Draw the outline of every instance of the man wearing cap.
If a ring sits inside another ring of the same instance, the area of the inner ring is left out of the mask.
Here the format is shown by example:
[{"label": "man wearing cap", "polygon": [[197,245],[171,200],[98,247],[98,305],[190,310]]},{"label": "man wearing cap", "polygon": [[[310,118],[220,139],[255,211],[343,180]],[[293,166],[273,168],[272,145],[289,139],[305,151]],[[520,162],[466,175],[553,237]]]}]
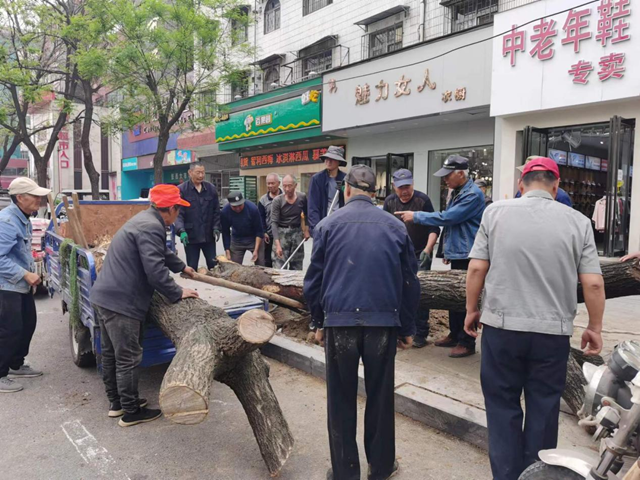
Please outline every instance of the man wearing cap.
[{"label": "man wearing cap", "polygon": [[[558,188],[555,200],[570,207],[573,207],[571,198],[566,191],[561,188]],[[529,156],[526,160],[524,165],[517,167],[517,170],[522,173],[527,163],[528,163],[535,159],[546,158],[548,157],[533,156]],[[518,190],[514,198],[520,198],[522,194],[520,190]]]},{"label": "man wearing cap", "polygon": [[262,223],[257,206],[249,200],[245,200],[241,192],[237,191],[229,193],[228,204],[222,209],[221,219],[223,242],[227,258],[235,263],[242,264],[246,251],[252,252],[252,262],[261,265],[263,261],[260,256],[261,251],[260,247],[264,234]]},{"label": "man wearing cap", "polygon": [[[399,169],[393,175],[393,187],[395,192],[385,199],[383,209],[392,214],[399,211],[416,211],[433,212],[434,208],[430,199],[427,195],[419,191],[414,190],[414,182],[412,172],[407,169]],[[430,270],[432,261],[433,250],[440,232],[439,226],[424,226],[409,222],[406,227],[415,249],[415,255],[419,262],[419,269],[425,271]],[[422,348],[426,346],[429,333],[429,309],[419,311],[416,321],[416,333],[413,343],[414,348]]]},{"label": "man wearing cap", "polygon": [[[527,467],[537,461],[539,450],[556,448],[560,399],[564,389],[573,323],[577,307],[576,285],[580,280],[590,320],[582,335],[582,347],[587,355],[597,354],[602,348],[601,328],[605,303],[604,284],[590,220],[580,213],[554,201],[559,187],[559,172],[557,164],[551,159],[539,157],[526,165],[519,183],[522,199],[517,201],[504,200],[495,203],[486,210],[470,256],[471,260],[467,276],[467,315],[464,329],[475,338],[480,323],[484,325],[482,337],[481,381],[485,401],[489,438],[489,452],[493,476],[497,480],[516,480]],[[524,426],[521,399],[523,391],[526,407]],[[481,312],[478,300],[484,287]]]},{"label": "man wearing cap", "polygon": [[336,146],[330,146],[325,154],[321,157],[325,163],[325,170],[317,173],[310,179],[308,198],[308,223],[311,234],[316,225],[324,218],[344,205],[344,195],[342,191],[342,184],[346,175],[345,173],[339,170],[339,166],[345,166],[348,164],[344,158],[344,148]]},{"label": "man wearing cap", "polygon": [[110,406],[108,416],[113,418],[122,417],[118,425],[126,427],[155,420],[161,416],[160,410],[146,408],[147,400],[139,398],[138,387],[139,365],[142,359],[142,329],[153,294],[156,290],[174,304],[184,298],[197,297],[197,291],[179,287],[169,274],[181,272],[193,277],[195,271],[184,263],[166,244],[166,227],[176,222],[181,207],[189,207],[189,203],[181,198],[178,186],[161,184],[152,188],[149,195],[152,207],[137,214],[123,225],[113,238],[100,273],[90,292],[90,299],[95,309],[100,329],[103,377]]},{"label": "man wearing cap", "polygon": [[274,199],[283,192],[280,188],[280,179],[279,175],[275,173],[270,173],[266,178],[267,192],[260,199],[257,205],[262,223],[264,232],[263,243],[263,249],[264,263],[261,265],[270,268],[273,266],[272,259],[273,235],[271,225],[271,207]]},{"label": "man wearing cap", "polygon": [[488,206],[493,203],[493,201],[491,197],[487,195],[487,191],[488,185],[486,181],[482,179],[477,179],[474,183],[480,190],[483,193],[485,201],[485,207]]},{"label": "man wearing cap", "polygon": [[[442,177],[446,185],[452,192],[446,210],[442,212],[417,212],[407,211],[395,212],[407,223],[413,222],[419,225],[444,227],[441,241],[444,245],[444,261],[451,264],[451,270],[467,270],[469,263],[469,256],[485,207],[484,195],[469,177],[469,170],[468,159],[457,155],[451,155],[446,159],[442,168],[433,175],[437,177]],[[436,340],[435,345],[439,347],[453,347],[449,356],[453,358],[466,357],[475,353],[475,339],[464,332],[464,312],[449,311],[450,332],[446,337]]]},{"label": "man wearing cap", "polygon": [[208,269],[214,268],[217,263],[216,258],[216,244],[220,236],[220,211],[218,195],[216,188],[213,184],[205,181],[205,168],[200,162],[190,163],[189,173],[190,180],[179,185],[181,196],[192,206],[179,209],[180,213],[175,224],[175,228],[184,246],[188,265],[195,270],[197,270],[201,252],[203,252]]},{"label": "man wearing cap", "polygon": [[273,266],[280,270],[291,256],[288,266],[289,270],[303,270],[304,251],[302,247],[296,250],[302,242],[309,238],[308,230],[303,231],[301,221],[303,217],[307,215],[307,196],[301,192],[296,192],[297,183],[295,178],[291,175],[286,175],[283,179],[284,194],[277,197],[273,202],[271,212],[272,216],[271,222],[275,247],[273,254]]},{"label": "man wearing cap", "polygon": [[371,480],[386,480],[399,469],[395,460],[394,361],[397,347],[410,348],[415,330],[414,318],[420,295],[415,250],[405,227],[401,222],[377,208],[372,201],[376,187],[376,177],[370,167],[356,164],[346,177],[346,206],[316,225],[311,263],[305,276],[304,293],[318,341],[325,344],[329,438],[332,468],[327,475],[328,480],[360,480],[360,466],[356,441],[358,374],[360,357],[364,365],[367,398],[364,442]]},{"label": "man wearing cap", "polygon": [[50,190],[38,186],[36,182],[26,177],[20,177],[13,180],[9,186],[9,193],[12,203],[0,212],[0,393],[11,393],[21,391],[24,387],[11,378],[27,378],[39,376],[43,373],[25,364],[25,358],[28,354],[32,338],[36,328],[37,316],[32,290],[41,282],[39,275],[35,273],[35,268],[32,252],[32,228],[30,216],[40,208],[41,198],[49,194]]}]

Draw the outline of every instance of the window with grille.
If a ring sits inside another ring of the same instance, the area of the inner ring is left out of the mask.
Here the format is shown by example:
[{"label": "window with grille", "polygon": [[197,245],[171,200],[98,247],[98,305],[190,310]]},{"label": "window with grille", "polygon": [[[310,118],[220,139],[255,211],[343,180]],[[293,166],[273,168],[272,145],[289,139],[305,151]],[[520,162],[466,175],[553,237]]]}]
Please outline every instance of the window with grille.
[{"label": "window with grille", "polygon": [[269,0],[265,8],[264,21],[264,33],[267,34],[280,28],[280,14],[281,8],[279,0]]},{"label": "window with grille", "polygon": [[333,3],[333,0],[303,0],[303,15],[307,15],[312,13]]},{"label": "window with grille", "polygon": [[304,49],[300,50],[299,55],[302,66],[302,77],[304,78],[308,77],[311,72],[320,73],[332,69],[333,49],[337,43],[336,37],[328,37],[327,39],[312,45]]},{"label": "window with grille", "polygon": [[451,5],[452,19],[452,31],[457,32],[472,28],[476,26],[488,24],[493,22],[493,16],[498,12],[499,0],[468,0]]},{"label": "window with grille", "polygon": [[249,72],[239,72],[230,80],[232,96],[232,101],[237,99],[236,97],[246,98],[248,94],[249,80]]},{"label": "window with grille", "polygon": [[403,25],[401,23],[390,27],[380,30],[374,32],[369,35],[369,58],[371,58],[401,49],[403,42]]},{"label": "window with grille", "polygon": [[277,62],[262,66],[263,74],[263,91],[266,92],[274,89],[278,87],[280,82],[280,64],[281,63]]},{"label": "window with grille", "polygon": [[236,18],[231,19],[231,23],[233,38],[232,45],[237,45],[246,42],[248,39],[248,24],[249,6],[242,6],[238,8],[236,14]]}]

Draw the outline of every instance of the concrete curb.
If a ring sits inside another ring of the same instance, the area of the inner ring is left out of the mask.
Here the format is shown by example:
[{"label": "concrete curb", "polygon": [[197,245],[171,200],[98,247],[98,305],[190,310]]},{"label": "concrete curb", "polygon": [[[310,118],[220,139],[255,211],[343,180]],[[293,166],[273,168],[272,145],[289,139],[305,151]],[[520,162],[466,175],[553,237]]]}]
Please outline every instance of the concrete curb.
[{"label": "concrete curb", "polygon": [[[428,426],[447,433],[476,446],[484,450],[488,450],[488,437],[485,411],[478,408],[410,383],[403,383],[395,387],[395,407],[396,411]],[[316,377],[325,380],[325,358],[323,350],[318,347],[302,344],[282,336],[274,336],[269,344],[262,347],[261,351],[266,356],[296,368]],[[359,394],[365,397],[363,369],[361,365],[359,373]]]}]

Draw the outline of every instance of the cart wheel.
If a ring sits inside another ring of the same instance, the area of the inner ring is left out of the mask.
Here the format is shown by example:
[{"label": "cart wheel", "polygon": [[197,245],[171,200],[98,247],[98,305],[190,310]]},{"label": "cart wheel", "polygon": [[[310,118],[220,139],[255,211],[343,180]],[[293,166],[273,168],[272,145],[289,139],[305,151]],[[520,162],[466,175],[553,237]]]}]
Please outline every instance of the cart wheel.
[{"label": "cart wheel", "polygon": [[519,478],[519,480],[583,480],[583,477],[575,472],[564,467],[548,465],[542,462],[537,462],[530,466],[523,472]]},{"label": "cart wheel", "polygon": [[76,327],[69,325],[69,332],[71,351],[73,362],[80,368],[95,366],[96,359],[92,349],[92,345],[90,331],[87,327],[83,326]]}]

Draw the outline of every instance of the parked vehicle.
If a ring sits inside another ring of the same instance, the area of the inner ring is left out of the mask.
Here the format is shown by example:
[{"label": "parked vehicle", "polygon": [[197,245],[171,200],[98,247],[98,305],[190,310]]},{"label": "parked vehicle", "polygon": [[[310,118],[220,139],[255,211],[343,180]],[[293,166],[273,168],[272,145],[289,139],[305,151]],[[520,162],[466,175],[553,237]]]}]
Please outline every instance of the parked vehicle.
[{"label": "parked vehicle", "polygon": [[600,443],[600,456],[587,454],[567,449],[544,450],[539,453],[541,461],[531,466],[521,474],[520,480],[612,480],[616,479],[633,480],[640,480],[640,470],[636,464],[624,478],[618,475],[624,464],[624,456],[632,456],[637,461],[640,449],[640,343],[633,341],[623,341],[614,351],[606,364],[599,366],[587,363],[583,364],[583,371],[588,382],[586,389],[585,398],[581,413],[587,416],[579,424],[596,428],[593,440]]},{"label": "parked vehicle", "polygon": [[[80,325],[69,325],[69,340],[72,360],[78,367],[101,366],[100,330],[95,312],[89,300],[90,291],[97,277],[95,259],[90,249],[77,248]],[[55,232],[52,221],[45,234],[45,261],[49,279],[48,288],[50,296],[60,295],[63,313],[69,312],[73,300],[69,281],[63,281],[60,257],[60,248],[65,239]],[[152,324],[146,324],[143,343],[143,357],[141,366],[146,367],[170,362],[175,354],[175,348],[173,344],[158,327]],[[268,310],[268,301],[247,294],[238,294],[232,302],[227,298],[222,298],[217,306],[225,310],[232,318],[236,318],[246,311],[258,308]],[[113,202],[81,201],[80,204],[127,204],[132,202]],[[175,251],[175,236],[172,230],[167,239],[167,245]],[[56,209],[56,215],[60,218],[63,207],[61,203]],[[213,303],[216,299],[209,297],[208,301]]]}]

